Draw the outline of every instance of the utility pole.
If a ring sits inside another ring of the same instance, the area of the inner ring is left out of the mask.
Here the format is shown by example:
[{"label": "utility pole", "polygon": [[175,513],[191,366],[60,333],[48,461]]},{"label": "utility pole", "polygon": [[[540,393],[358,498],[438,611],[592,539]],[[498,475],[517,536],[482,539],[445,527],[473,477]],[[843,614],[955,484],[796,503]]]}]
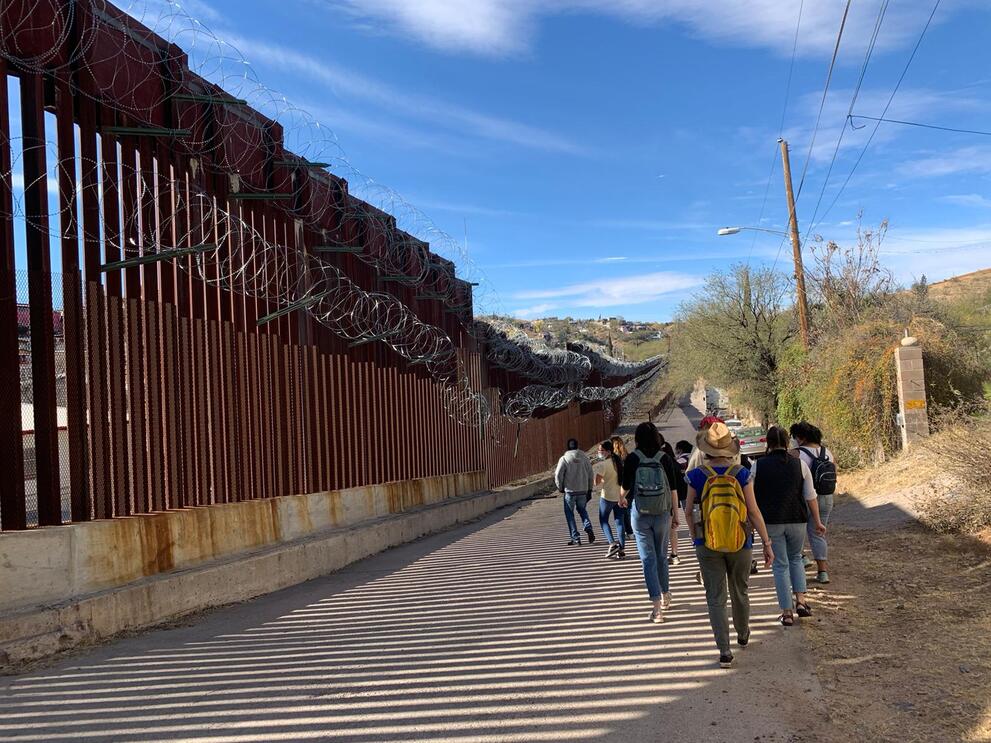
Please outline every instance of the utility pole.
[{"label": "utility pole", "polygon": [[800,328],[803,345],[806,350],[810,349],[808,305],[796,211],[790,167],[788,144],[784,139],[779,139],[782,159],[784,180],[790,218],[790,229],[793,252]]}]

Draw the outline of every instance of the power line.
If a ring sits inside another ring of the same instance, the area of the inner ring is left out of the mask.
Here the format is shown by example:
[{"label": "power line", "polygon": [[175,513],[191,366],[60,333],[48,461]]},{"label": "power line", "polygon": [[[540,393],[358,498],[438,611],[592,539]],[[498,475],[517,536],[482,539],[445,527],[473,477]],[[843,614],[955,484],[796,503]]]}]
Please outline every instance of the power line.
[{"label": "power line", "polygon": [[991,131],[972,130],[934,125],[916,122],[892,119],[881,117],[873,117],[862,115],[856,115],[848,114],[848,119],[852,128],[857,129],[861,129],[865,126],[858,127],[852,123],[852,119],[862,119],[886,123],[890,123],[936,130],[959,133],[987,136],[991,136]]},{"label": "power line", "polygon": [[890,0],[882,0],[860,72],[848,109],[847,117],[844,121],[835,146],[826,175],[823,182],[812,216],[809,221],[806,233],[803,242],[808,239],[814,227],[816,218],[831,176],[847,127],[850,117],[858,99],[877,40]]},{"label": "power line", "polygon": [[[801,0],[797,18],[796,27],[793,42],[793,46],[779,128],[779,137],[783,136],[784,126],[789,102],[801,24],[804,8],[804,0]],[[779,151],[775,147],[773,154],[759,216],[757,226],[762,223]],[[749,267],[759,234],[755,231],[745,264]]]},{"label": "power line", "polygon": [[847,0],[827,74],[822,96],[806,159],[795,198],[797,203],[801,193],[807,173],[819,128],[820,123],[837,58],[844,30],[852,0]]},{"label": "power line", "polygon": [[[882,112],[880,119],[884,118],[893,100],[906,76],[911,64],[915,57],[938,9],[942,0],[936,0],[930,15],[894,88]],[[868,139],[853,166],[830,205],[823,214],[820,222],[824,220],[838,201],[860,164],[880,126],[881,121],[877,121]]]}]

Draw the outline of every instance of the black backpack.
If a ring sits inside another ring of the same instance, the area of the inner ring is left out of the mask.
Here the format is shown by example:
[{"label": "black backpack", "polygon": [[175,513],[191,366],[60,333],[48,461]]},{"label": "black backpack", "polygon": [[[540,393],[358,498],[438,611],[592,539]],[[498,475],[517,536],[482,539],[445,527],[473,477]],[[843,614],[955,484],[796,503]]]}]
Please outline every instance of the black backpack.
[{"label": "black backpack", "polygon": [[816,493],[820,495],[830,495],[835,493],[837,482],[837,472],[835,463],[827,457],[825,447],[820,447],[818,454],[815,454],[807,448],[801,446],[799,450],[808,455],[813,461],[810,468]]}]

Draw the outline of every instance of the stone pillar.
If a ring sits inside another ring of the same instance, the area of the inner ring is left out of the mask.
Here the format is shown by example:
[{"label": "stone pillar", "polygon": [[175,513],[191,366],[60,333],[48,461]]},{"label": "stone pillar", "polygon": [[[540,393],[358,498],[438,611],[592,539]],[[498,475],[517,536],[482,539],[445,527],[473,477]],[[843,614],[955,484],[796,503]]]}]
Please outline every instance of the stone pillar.
[{"label": "stone pillar", "polygon": [[922,349],[915,338],[905,337],[896,351],[897,384],[900,416],[899,417],[903,448],[907,448],[917,441],[929,435],[929,428]]}]

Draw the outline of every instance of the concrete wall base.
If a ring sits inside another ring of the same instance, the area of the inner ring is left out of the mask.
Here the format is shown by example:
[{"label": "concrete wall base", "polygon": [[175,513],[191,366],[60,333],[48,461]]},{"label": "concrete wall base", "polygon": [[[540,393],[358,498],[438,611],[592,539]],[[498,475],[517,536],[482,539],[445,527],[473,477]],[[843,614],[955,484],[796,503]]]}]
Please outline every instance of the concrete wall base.
[{"label": "concrete wall base", "polygon": [[10,673],[20,665],[83,645],[97,643],[124,632],[147,628],[199,611],[252,598],[310,580],[387,549],[483,516],[487,513],[551,489],[552,480],[542,479],[525,485],[452,498],[397,514],[369,519],[347,527],[327,529],[308,536],[202,564],[187,569],[161,573],[118,587],[85,595],[53,606],[29,608],[0,614],[0,673]]}]

